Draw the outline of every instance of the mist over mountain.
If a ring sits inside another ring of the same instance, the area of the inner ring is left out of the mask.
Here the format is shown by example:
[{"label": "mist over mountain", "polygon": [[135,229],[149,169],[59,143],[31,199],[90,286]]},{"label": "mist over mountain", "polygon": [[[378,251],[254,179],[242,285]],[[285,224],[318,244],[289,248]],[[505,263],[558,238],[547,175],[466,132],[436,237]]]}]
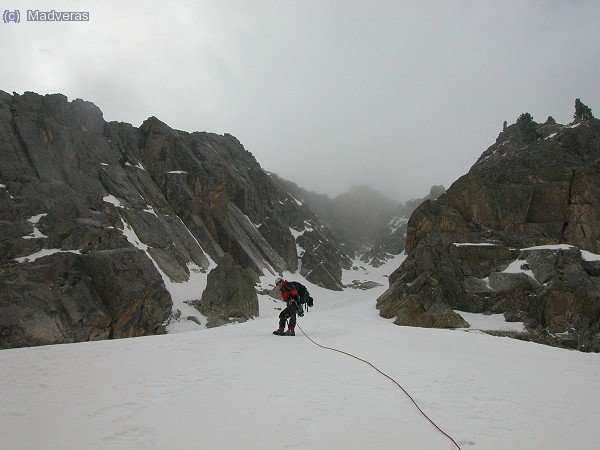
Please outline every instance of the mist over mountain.
[{"label": "mist over mountain", "polygon": [[396,212],[399,206],[397,202],[390,199],[378,191],[366,185],[353,186],[349,191],[332,198],[324,194],[318,194],[303,188],[294,183],[272,174],[277,181],[301,200],[330,227],[334,234],[354,252],[361,253],[372,244],[384,226]]},{"label": "mist over mountain", "polygon": [[380,192],[366,185],[353,186],[348,192],[336,196],[332,198],[327,195],[315,193],[300,186],[275,174],[271,174],[275,181],[297,198],[302,200],[331,230],[336,237],[348,250],[364,261],[377,267],[394,256],[400,254],[404,249],[404,242],[406,234],[406,225],[411,214],[422,202],[429,199],[434,200],[446,190],[443,186],[433,186],[428,195],[422,198],[410,200],[404,203],[398,203],[390,199]]}]

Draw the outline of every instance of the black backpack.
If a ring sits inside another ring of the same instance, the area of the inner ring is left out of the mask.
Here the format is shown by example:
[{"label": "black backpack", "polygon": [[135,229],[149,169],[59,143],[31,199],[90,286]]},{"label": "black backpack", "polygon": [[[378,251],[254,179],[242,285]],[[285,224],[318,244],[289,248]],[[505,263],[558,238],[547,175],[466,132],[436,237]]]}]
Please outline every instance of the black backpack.
[{"label": "black backpack", "polygon": [[295,281],[289,283],[290,287],[294,288],[298,291],[301,305],[306,305],[306,307],[313,307],[313,299],[310,295],[306,287],[300,283]]}]

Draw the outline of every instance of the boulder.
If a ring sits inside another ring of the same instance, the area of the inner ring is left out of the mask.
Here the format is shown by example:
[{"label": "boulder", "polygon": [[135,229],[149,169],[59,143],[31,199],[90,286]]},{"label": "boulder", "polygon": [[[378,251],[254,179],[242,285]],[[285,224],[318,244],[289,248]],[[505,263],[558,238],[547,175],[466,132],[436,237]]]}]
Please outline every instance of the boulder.
[{"label": "boulder", "polygon": [[441,287],[437,281],[431,277],[431,273],[425,272],[410,283],[405,283],[401,280],[397,280],[387,291],[378,298],[377,306],[382,317],[389,318],[396,318],[394,323],[398,325],[427,327],[450,328],[468,327],[468,323],[459,315],[452,310],[442,299]]},{"label": "boulder", "polygon": [[225,254],[214,269],[208,275],[207,286],[202,295],[199,311],[208,318],[208,327],[221,325],[233,321],[245,321],[259,314],[258,299],[254,285],[250,279],[236,263],[231,255]]}]

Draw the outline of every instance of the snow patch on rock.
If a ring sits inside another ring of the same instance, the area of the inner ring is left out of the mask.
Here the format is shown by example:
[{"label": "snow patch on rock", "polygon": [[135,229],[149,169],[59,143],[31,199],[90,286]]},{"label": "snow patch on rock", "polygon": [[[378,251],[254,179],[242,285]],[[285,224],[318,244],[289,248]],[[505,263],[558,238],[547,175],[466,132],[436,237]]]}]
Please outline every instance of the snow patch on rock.
[{"label": "snow patch on rock", "polygon": [[154,208],[150,205],[146,205],[146,209],[142,209],[144,210],[142,211],[155,215],[157,218],[158,216],[154,210]]},{"label": "snow patch on rock", "polygon": [[535,280],[533,272],[529,269],[523,268],[523,266],[528,264],[526,260],[521,260],[517,259],[509,264],[507,268],[500,273],[510,273],[512,274],[523,273]]},{"label": "snow patch on rock", "polygon": [[33,231],[30,235],[24,236],[23,235],[23,239],[32,239],[43,238],[47,238],[49,237],[45,235],[38,229],[37,225],[39,221],[42,217],[47,216],[47,213],[43,213],[41,214],[35,215],[27,219],[33,226]]},{"label": "snow patch on rock", "polygon": [[108,196],[103,197],[103,201],[110,203],[119,208],[124,208],[124,207],[120,200],[111,194],[107,195]]},{"label": "snow patch on rock", "polygon": [[507,322],[505,319],[503,314],[483,314],[471,313],[457,310],[453,311],[458,314],[469,323],[469,330],[494,331],[507,331],[522,332],[526,331],[525,327],[523,322]]},{"label": "snow patch on rock", "polygon": [[43,257],[58,253],[68,253],[81,254],[81,250],[74,250],[52,249],[43,249],[35,253],[27,256],[15,258],[15,262],[16,261],[20,263],[28,262],[32,262]]},{"label": "snow patch on rock", "polygon": [[530,247],[521,249],[522,251],[543,250],[567,250],[575,248],[577,248],[573,246],[568,244],[556,244],[552,245],[546,245]]},{"label": "snow patch on rock", "polygon": [[581,250],[582,258],[586,261],[600,261],[600,255],[589,252],[590,251]]}]

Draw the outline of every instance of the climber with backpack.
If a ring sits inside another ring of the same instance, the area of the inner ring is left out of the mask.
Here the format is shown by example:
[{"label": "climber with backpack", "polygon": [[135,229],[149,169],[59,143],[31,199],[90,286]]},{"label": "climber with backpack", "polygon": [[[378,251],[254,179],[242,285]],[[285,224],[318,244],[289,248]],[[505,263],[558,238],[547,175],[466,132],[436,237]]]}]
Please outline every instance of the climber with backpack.
[{"label": "climber with backpack", "polygon": [[[313,300],[305,286],[298,282],[290,282],[278,276],[275,281],[275,286],[279,289],[282,299],[287,305],[279,315],[279,328],[273,332],[273,334],[283,336],[295,336],[296,315],[303,317],[304,313],[303,304],[308,308],[313,306]],[[288,330],[284,332],[286,321],[289,318]]]}]

